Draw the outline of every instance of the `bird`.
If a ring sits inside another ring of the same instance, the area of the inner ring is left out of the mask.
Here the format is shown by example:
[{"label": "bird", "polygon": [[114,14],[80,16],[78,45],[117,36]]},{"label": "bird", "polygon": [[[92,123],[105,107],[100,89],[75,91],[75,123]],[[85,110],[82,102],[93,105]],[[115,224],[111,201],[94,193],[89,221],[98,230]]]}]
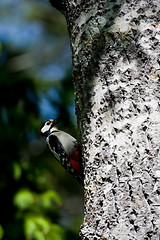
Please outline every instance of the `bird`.
[{"label": "bird", "polygon": [[40,129],[40,133],[44,139],[45,139],[48,146],[55,159],[65,168],[65,170],[75,177],[82,185],[84,177],[83,174],[82,158],[80,146],[78,142],[74,137],[67,133],[58,129],[57,125],[59,121],[58,117],[57,119],[50,119],[44,122],[41,127]]}]

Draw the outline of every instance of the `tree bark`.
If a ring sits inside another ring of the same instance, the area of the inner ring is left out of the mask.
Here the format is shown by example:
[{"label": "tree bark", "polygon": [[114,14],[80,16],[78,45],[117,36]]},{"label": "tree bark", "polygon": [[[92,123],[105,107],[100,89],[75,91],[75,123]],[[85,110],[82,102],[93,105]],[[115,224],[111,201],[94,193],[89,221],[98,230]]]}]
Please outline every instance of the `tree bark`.
[{"label": "tree bark", "polygon": [[76,99],[76,111],[81,138],[85,171],[85,186],[84,190],[85,204],[85,218],[80,230],[80,239],[91,240],[99,239],[104,240],[130,240],[134,239],[143,240],[158,240],[160,235],[160,156],[159,152],[160,146],[160,23],[160,0],[65,0],[52,0],[51,3],[65,14],[70,37],[73,62],[73,70]]}]

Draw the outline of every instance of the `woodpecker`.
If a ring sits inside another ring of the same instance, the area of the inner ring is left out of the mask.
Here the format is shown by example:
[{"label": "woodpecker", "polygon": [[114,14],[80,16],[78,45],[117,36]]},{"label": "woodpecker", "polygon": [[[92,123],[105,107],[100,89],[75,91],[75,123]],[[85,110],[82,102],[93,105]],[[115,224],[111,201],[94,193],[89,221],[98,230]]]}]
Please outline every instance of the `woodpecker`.
[{"label": "woodpecker", "polygon": [[44,138],[45,139],[50,150],[54,156],[55,159],[71,174],[80,182],[83,184],[83,169],[82,164],[81,153],[79,145],[76,139],[69,134],[65,132],[58,129],[57,124],[59,120],[60,119],[50,119],[42,124],[40,131],[40,133]]}]

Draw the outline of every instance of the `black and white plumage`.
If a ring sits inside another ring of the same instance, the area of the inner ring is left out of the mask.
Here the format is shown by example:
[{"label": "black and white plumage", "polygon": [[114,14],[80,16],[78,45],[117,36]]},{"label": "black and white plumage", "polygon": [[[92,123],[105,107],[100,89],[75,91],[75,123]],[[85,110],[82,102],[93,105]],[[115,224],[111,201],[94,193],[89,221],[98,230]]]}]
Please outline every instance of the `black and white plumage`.
[{"label": "black and white plumage", "polygon": [[57,126],[58,121],[56,118],[55,120],[51,119],[42,124],[40,131],[41,135],[45,138],[48,146],[50,150],[58,162],[60,162],[63,167],[71,174],[77,178],[82,184],[83,182],[83,169],[82,165],[80,149],[77,140],[69,134],[65,132],[58,129]]}]

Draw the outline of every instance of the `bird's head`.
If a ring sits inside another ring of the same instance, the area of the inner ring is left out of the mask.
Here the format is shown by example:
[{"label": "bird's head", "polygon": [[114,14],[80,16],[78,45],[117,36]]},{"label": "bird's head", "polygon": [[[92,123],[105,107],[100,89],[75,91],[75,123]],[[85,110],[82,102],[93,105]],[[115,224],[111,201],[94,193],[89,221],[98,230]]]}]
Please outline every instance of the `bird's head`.
[{"label": "bird's head", "polygon": [[57,126],[56,126],[58,122],[58,119],[51,119],[46,121],[42,124],[42,125],[40,129],[40,134],[45,138],[47,138],[51,132],[57,130]]}]

